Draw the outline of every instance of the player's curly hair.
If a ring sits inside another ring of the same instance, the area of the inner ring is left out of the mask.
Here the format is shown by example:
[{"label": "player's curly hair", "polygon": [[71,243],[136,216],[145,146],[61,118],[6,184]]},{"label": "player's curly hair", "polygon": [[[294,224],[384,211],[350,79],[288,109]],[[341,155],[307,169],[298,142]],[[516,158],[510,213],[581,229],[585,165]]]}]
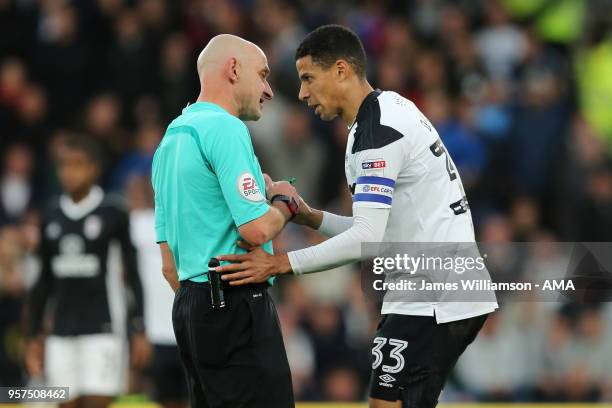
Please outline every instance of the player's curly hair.
[{"label": "player's curly hair", "polygon": [[313,62],[327,69],[339,59],[344,59],[350,64],[357,75],[361,78],[365,78],[367,60],[364,48],[362,43],[358,36],[350,29],[340,25],[333,24],[322,26],[309,33],[303,40],[296,51],[295,59],[297,60],[307,56],[311,56]]}]

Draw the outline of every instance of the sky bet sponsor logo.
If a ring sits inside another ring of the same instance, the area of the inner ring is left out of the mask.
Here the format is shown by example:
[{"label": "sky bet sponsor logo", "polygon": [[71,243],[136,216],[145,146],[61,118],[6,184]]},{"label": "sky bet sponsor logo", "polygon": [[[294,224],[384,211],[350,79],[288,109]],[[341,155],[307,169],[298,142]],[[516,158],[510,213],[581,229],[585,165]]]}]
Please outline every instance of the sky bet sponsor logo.
[{"label": "sky bet sponsor logo", "polygon": [[386,161],[384,160],[376,160],[374,161],[367,161],[362,163],[362,169],[366,170],[369,169],[376,169],[385,168],[386,166]]},{"label": "sky bet sponsor logo", "polygon": [[249,173],[243,173],[238,179],[238,189],[241,196],[246,199],[250,201],[256,202],[263,201],[264,198],[254,177]]},{"label": "sky bet sponsor logo", "polygon": [[362,188],[362,192],[365,193],[370,193],[387,194],[391,194],[393,193],[393,189],[389,187],[385,186],[377,185],[372,185],[365,184]]}]

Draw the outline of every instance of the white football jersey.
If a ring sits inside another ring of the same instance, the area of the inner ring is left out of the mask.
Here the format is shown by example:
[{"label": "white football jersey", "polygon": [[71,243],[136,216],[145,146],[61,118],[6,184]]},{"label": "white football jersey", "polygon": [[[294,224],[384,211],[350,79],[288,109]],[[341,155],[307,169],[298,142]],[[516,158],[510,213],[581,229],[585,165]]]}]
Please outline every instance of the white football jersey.
[{"label": "white football jersey", "polygon": [[[459,174],[434,127],[411,101],[394,92],[377,90],[369,94],[361,105],[356,119],[349,133],[345,159],[345,171],[347,180],[353,196],[353,207],[390,208],[390,214],[383,240],[390,243],[411,242],[475,242],[471,214]],[[399,314],[436,316],[438,322],[458,320],[491,312],[497,307],[496,302],[383,302],[382,314]]]}]

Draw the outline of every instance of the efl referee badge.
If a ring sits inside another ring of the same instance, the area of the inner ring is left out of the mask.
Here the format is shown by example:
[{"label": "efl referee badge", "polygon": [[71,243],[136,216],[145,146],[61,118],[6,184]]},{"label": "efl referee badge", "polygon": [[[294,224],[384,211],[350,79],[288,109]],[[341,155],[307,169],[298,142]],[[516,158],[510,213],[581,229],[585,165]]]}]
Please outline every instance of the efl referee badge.
[{"label": "efl referee badge", "polygon": [[261,192],[256,180],[252,174],[248,173],[243,173],[238,179],[238,190],[241,196],[246,199],[253,202],[257,202],[264,201],[265,199]]}]

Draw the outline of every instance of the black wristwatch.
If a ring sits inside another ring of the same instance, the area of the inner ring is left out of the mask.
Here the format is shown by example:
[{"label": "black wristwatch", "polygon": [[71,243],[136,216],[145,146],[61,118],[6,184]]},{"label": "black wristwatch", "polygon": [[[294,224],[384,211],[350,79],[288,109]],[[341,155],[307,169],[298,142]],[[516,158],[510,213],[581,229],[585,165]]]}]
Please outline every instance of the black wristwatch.
[{"label": "black wristwatch", "polygon": [[298,210],[299,206],[296,200],[292,197],[290,197],[286,195],[280,194],[276,194],[270,199],[270,203],[274,203],[276,201],[280,201],[284,202],[287,206],[291,214],[291,216],[289,219],[290,222],[298,213]]}]

